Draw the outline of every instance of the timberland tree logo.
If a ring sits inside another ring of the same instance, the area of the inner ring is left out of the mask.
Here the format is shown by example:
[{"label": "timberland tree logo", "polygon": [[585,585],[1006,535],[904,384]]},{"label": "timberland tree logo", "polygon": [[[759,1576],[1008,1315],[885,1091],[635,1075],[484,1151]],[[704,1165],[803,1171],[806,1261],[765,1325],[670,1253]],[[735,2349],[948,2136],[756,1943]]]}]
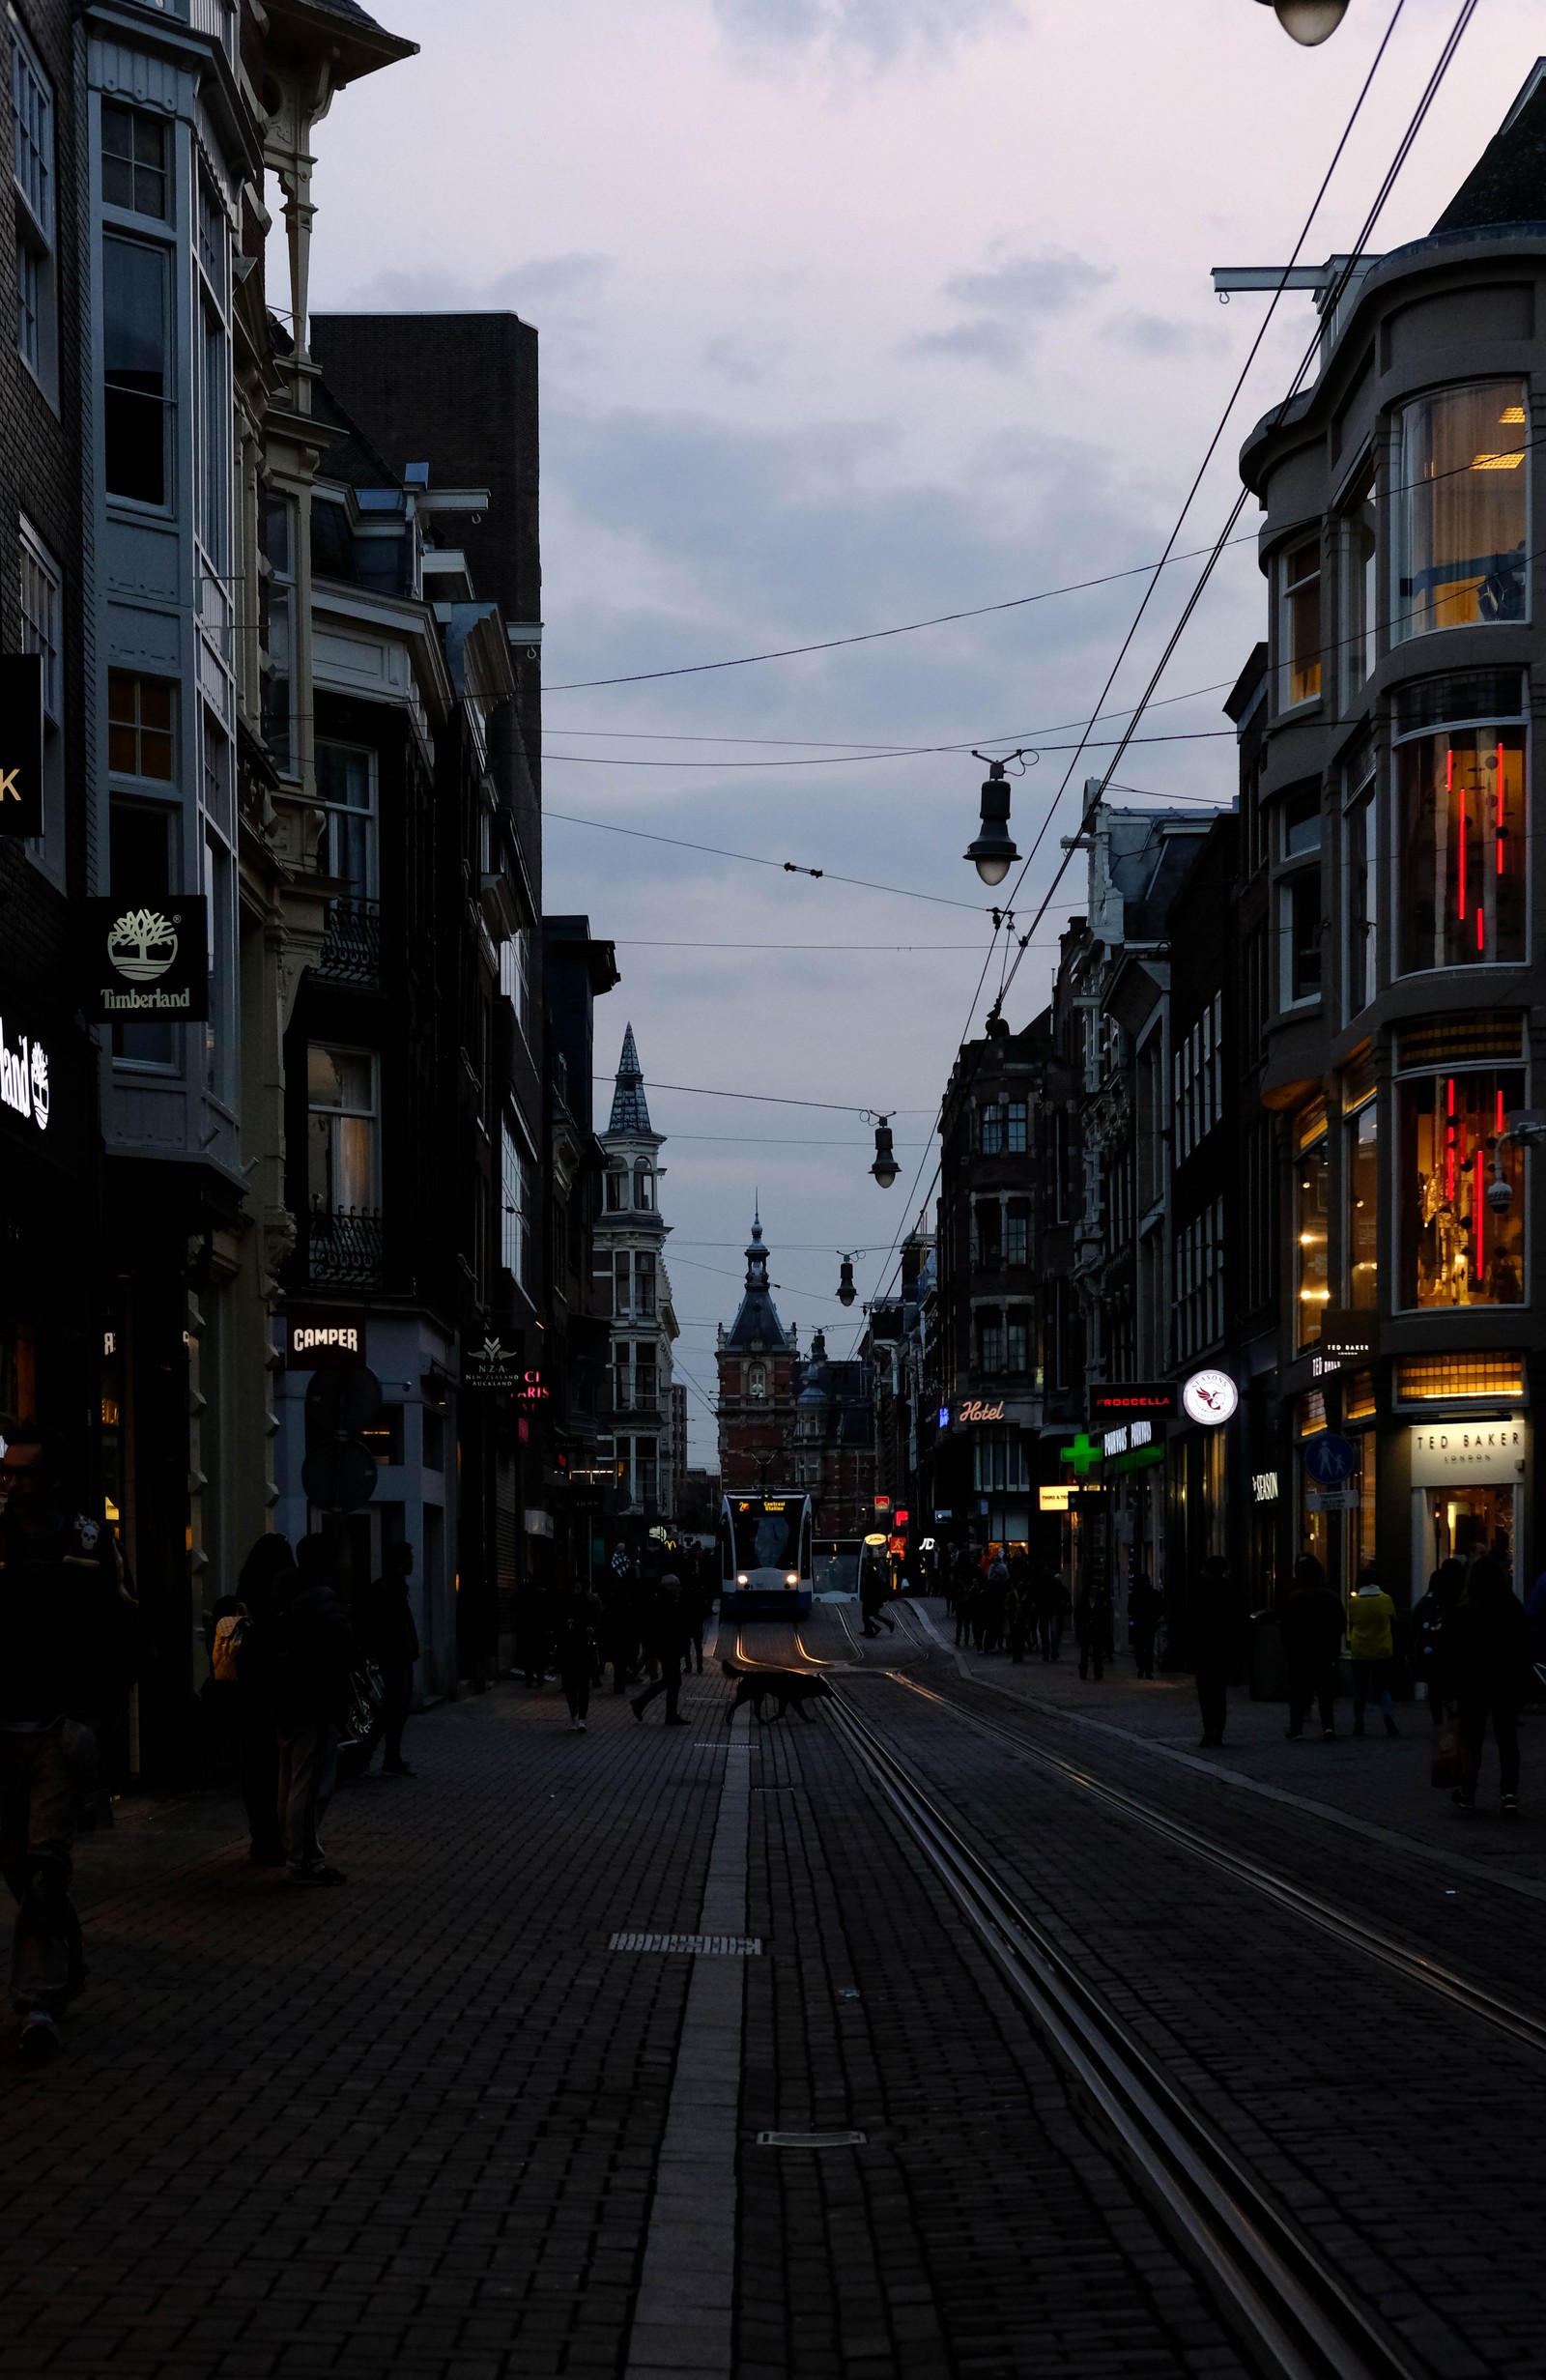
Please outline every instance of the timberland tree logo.
[{"label": "timberland tree logo", "polygon": [[[126,910],[112,922],[107,937],[107,957],[114,970],[131,986],[153,986],[174,966],[181,947],[176,919],[150,905]],[[121,993],[108,989],[101,994],[106,1008],[130,1012],[189,1013],[192,993],[186,987],[181,989],[132,990]]]},{"label": "timberland tree logo", "polygon": [[111,898],[91,898],[77,904],[83,968],[82,1004],[91,1021],[119,1022],[140,1018],[191,1022],[208,1017],[210,996],[208,897],[172,892],[154,886],[122,887]]},{"label": "timberland tree logo", "polygon": [[43,1132],[48,1128],[50,1106],[48,1056],[41,1045],[24,1035],[16,1035],[14,1047],[8,1040],[4,1020],[0,1018],[0,1104]]}]

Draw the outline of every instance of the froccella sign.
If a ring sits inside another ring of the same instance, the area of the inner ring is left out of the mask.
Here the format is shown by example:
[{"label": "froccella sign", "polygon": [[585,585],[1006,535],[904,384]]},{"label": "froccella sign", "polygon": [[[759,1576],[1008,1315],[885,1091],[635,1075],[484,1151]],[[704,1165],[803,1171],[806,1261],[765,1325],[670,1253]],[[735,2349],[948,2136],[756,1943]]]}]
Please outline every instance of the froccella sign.
[{"label": "froccella sign", "polygon": [[143,900],[126,895],[81,903],[85,958],[84,1009],[92,1021],[197,1021],[208,1017],[208,937],[206,898],[159,893]]}]

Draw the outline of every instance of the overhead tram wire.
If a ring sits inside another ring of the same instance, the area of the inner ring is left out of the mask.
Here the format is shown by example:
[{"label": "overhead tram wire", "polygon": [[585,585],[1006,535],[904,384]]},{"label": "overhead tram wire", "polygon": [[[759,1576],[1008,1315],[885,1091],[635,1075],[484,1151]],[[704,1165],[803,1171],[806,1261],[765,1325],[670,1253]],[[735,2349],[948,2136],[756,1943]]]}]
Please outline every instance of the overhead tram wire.
[{"label": "overhead tram wire", "polygon": [[856,878],[819,868],[733,851],[695,841],[582,817],[544,807],[544,817],[594,829],[723,857],[792,875],[798,875],[894,896],[957,907],[977,914],[990,913],[991,904],[972,903]]},{"label": "overhead tram wire", "polygon": [[[749,759],[704,760],[639,759],[628,756],[589,756],[544,750],[543,764],[557,762],[596,767],[707,771],[793,769],[869,764],[879,760],[932,756],[968,750],[964,745],[881,748],[822,755],[813,759]],[[1216,739],[1233,734],[1232,729],[1167,731],[1135,739],[1145,745]],[[1042,744],[1042,751],[1103,749],[1117,738],[1092,739],[1086,732],[1077,745]],[[1124,738],[1124,748],[1134,739]]]},{"label": "overhead tram wire", "polygon": [[[665,1082],[641,1076],[642,1088],[661,1092],[672,1092],[762,1104],[808,1107],[853,1115],[868,1119],[877,1114],[930,1114],[930,1109],[897,1106],[882,1109],[873,1105],[862,1105],[855,1103],[837,1103],[701,1086],[688,1086]],[[599,1084],[614,1085],[616,1076],[596,1075],[592,1079]]]},{"label": "overhead tram wire", "polygon": [[[1325,313],[1332,318],[1373,232],[1478,4],[1478,0],[1462,0],[1461,8],[1373,200],[1356,243],[1327,299]],[[1208,584],[1217,559],[1224,550],[1234,525],[1248,499],[1248,490],[1243,488],[1216,543],[1211,560],[1206,563],[1159,659],[1142,701],[1132,716],[1135,725],[1163,674]],[[1129,745],[1124,741],[1082,813],[1078,832],[1070,842],[1033,922],[1031,932],[1041,921]],[[1311,368],[1320,346],[1319,330],[1308,344],[1290,387],[1273,410],[1272,417],[1280,420]],[[1406,0],[1399,0],[1365,81],[1337,153],[1345,143]],[[1034,854],[1034,846],[1014,887],[1016,892]],[[1050,810],[1037,837],[1038,844],[1050,818]],[[1011,984],[1017,969],[1017,961],[1010,976]]]},{"label": "overhead tram wire", "polygon": [[[1182,506],[1164,550],[1140,601],[1091,715],[1090,729],[1096,724],[1158,587],[1161,571],[1174,557],[1173,550],[1185,521],[1217,447],[1287,284],[1289,276],[1304,245],[1337,165],[1341,159],[1405,6],[1405,0],[1396,0],[1395,7],[1304,221],[1291,256],[1224,407]],[[1047,829],[1072,778],[1081,752],[1089,748],[1089,731],[1088,728],[1074,751],[1062,781],[1050,801],[1005,905],[1006,910],[1011,911]],[[1207,551],[1208,559],[1204,573],[1184,615],[1184,622],[1190,615],[1243,508],[1243,498],[1234,507],[1223,533]],[[1067,852],[1043,901],[1025,939],[1027,946],[1037,926],[1043,919],[1072,856],[1072,850]],[[1024,949],[1016,955],[1001,989],[999,998],[1000,1006],[1014,981]],[[898,1231],[880,1277],[881,1281],[889,1281],[892,1256],[900,1244],[904,1224],[899,1223]],[[904,1218],[910,1214],[928,1154],[926,1149],[904,1210]],[[1132,741],[1131,733],[1120,745],[1107,773],[1107,783]],[[942,1150],[929,1191],[925,1193],[926,1202],[942,1168]],[[981,989],[981,980],[968,1016],[966,1031],[970,1031],[970,1022]],[[1142,715],[1142,706],[1133,711],[1131,726],[1135,726]],[[1155,689],[1153,679],[1143,698],[1146,703]],[[1081,832],[1088,821],[1088,814],[1081,820]],[[1312,357],[1316,342],[1312,341],[1309,353]],[[1474,0],[1468,1],[1474,8]]]}]

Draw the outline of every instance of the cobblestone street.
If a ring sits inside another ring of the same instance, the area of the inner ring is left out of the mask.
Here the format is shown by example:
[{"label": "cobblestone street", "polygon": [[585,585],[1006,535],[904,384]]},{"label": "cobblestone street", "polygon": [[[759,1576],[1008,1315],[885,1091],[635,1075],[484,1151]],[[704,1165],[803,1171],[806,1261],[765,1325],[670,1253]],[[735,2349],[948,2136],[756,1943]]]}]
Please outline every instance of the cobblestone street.
[{"label": "cobblestone street", "polygon": [[[587,1735],[571,1734],[556,1689],[503,1687],[415,1721],[415,1781],[368,1780],[338,1797],[327,1830],[348,1891],[304,1894],[249,1866],[224,1798],[127,1806],[78,1863],[92,1980],[58,2067],[27,2075],[9,2047],[4,2073],[4,2373],[494,2380],[494,2375],[678,2370],[794,2375],[1205,2373],[1256,2367],[855,1753],[834,1711],[749,1730],[713,1665],[686,1689],[681,1733],[636,1725],[621,1698],[598,1697]],[[946,1649],[939,1610],[905,1609],[895,1637],[862,1646],[839,1605],[798,1631],[747,1628],[759,1658],[819,1665],[941,1800],[1100,1993],[1387,2325],[1414,2371],[1460,2375],[1539,2369],[1532,2254],[1543,2156],[1522,2109],[1539,2094],[1539,2056],[1144,1832],[1043,1763],[1074,1741],[1091,1777],[1136,1792],[1533,2008],[1542,1927],[1536,1829],[1526,1823],[1495,1890],[1480,1824],[1454,1850],[1430,1842],[1382,1741],[1367,1746],[1366,1833],[1317,1813],[1357,1799],[1322,1770],[1302,1797],[1226,1787],[1181,1763],[1182,1688],[1111,1679],[1098,1735],[1075,1679]],[[1266,1706],[1242,1720],[1239,1775],[1274,1761]],[[764,2133],[864,2135],[844,2146],[765,2145]],[[701,1952],[610,1944],[703,1936]]]}]

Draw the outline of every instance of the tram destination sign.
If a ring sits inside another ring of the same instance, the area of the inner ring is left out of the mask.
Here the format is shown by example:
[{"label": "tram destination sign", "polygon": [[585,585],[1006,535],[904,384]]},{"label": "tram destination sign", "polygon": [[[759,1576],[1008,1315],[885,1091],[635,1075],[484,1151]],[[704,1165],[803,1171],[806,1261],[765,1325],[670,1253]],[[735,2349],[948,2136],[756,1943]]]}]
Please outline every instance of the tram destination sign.
[{"label": "tram destination sign", "polygon": [[43,708],[42,657],[37,655],[0,655],[0,835],[31,840],[43,834]]}]

